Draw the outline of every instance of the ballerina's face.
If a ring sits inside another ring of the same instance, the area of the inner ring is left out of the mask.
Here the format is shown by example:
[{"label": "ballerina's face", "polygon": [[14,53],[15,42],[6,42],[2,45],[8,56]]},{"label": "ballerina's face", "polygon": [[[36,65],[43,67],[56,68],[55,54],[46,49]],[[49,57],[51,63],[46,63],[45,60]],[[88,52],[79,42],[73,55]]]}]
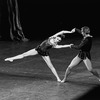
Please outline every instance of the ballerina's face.
[{"label": "ballerina's face", "polygon": [[56,43],[61,41],[61,37],[56,37],[54,40]]},{"label": "ballerina's face", "polygon": [[61,41],[61,38],[59,37],[55,37],[51,39],[50,38],[50,42],[53,44],[55,44]]}]

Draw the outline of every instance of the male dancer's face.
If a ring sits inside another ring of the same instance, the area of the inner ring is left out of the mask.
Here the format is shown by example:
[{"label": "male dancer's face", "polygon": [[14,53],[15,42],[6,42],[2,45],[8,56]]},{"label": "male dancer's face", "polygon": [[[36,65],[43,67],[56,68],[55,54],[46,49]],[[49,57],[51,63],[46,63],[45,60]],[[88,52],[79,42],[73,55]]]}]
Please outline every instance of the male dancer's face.
[{"label": "male dancer's face", "polygon": [[81,33],[84,37],[86,34],[85,32],[82,27],[81,32]]}]

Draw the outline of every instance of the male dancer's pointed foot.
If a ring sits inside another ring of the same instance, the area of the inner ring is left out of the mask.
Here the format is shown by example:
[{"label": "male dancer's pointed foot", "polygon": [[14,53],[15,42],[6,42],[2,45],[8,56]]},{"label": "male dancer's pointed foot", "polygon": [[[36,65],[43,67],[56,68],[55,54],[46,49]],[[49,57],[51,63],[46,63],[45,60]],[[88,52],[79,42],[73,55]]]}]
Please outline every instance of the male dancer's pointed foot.
[{"label": "male dancer's pointed foot", "polygon": [[97,77],[97,78],[100,83],[100,77]]},{"label": "male dancer's pointed foot", "polygon": [[6,58],[5,61],[8,61],[13,62],[13,59],[11,58]]},{"label": "male dancer's pointed foot", "polygon": [[99,81],[100,83],[100,78],[98,79]]}]

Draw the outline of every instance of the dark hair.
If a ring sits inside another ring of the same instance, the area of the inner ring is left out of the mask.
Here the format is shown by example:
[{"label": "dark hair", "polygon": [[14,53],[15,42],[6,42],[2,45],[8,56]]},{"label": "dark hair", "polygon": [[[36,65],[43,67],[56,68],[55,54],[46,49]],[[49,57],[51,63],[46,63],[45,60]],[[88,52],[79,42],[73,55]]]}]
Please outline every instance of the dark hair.
[{"label": "dark hair", "polygon": [[77,28],[75,30],[79,33],[81,33],[81,30]]},{"label": "dark hair", "polygon": [[65,38],[65,35],[61,34],[62,35],[58,35],[58,37]]},{"label": "dark hair", "polygon": [[81,30],[83,30],[84,33],[89,34],[90,32],[90,28],[86,26],[82,27]]}]

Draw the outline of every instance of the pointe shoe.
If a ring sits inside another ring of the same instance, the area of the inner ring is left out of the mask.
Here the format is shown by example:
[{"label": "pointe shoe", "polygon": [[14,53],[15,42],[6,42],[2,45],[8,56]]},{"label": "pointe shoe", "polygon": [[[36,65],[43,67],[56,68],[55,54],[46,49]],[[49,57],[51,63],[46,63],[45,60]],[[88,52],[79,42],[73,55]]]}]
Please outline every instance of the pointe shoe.
[{"label": "pointe shoe", "polygon": [[64,79],[60,82],[63,83],[67,82],[68,81]]},{"label": "pointe shoe", "polygon": [[9,58],[8,58],[4,60],[7,61],[13,62],[13,59]]},{"label": "pointe shoe", "polygon": [[100,78],[97,78],[99,82],[100,82]]},{"label": "pointe shoe", "polygon": [[62,80],[61,83],[64,83],[66,81]]},{"label": "pointe shoe", "polygon": [[58,81],[57,79],[57,82],[61,82],[60,78]]}]

